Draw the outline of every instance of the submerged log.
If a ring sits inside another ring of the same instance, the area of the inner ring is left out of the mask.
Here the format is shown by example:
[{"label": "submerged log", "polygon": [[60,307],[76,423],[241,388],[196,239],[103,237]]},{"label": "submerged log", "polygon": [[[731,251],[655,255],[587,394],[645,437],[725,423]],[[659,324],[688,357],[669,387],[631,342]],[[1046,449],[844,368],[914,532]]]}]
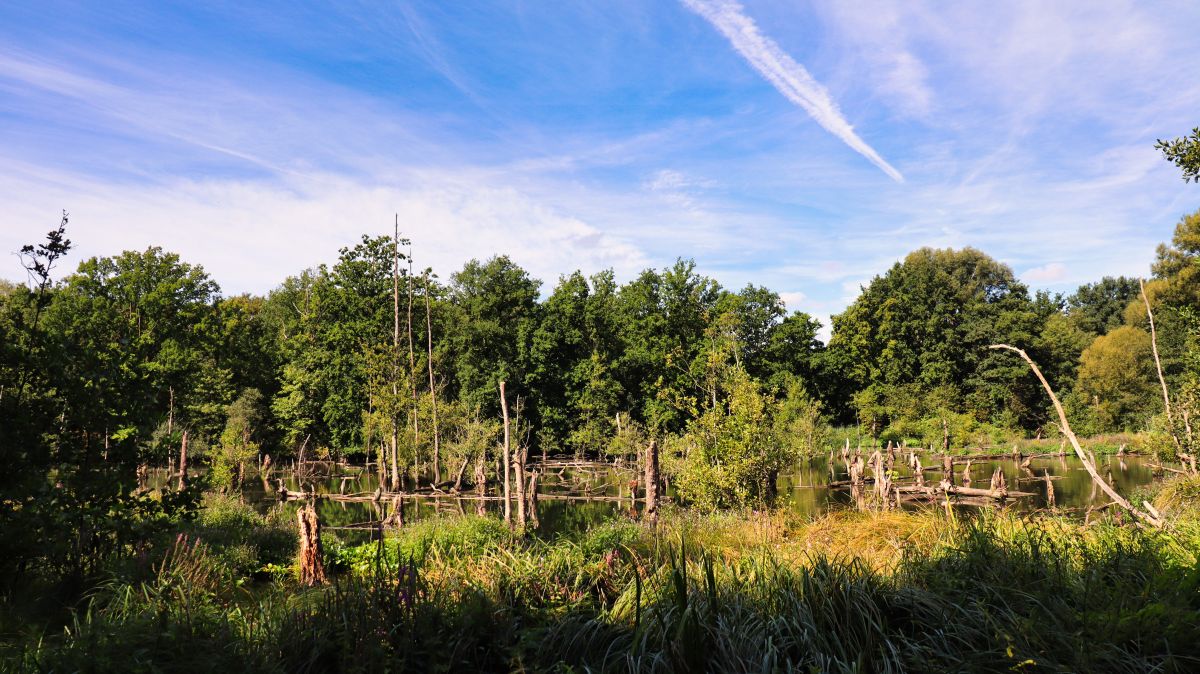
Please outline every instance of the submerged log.
[{"label": "submerged log", "polygon": [[313,586],[326,583],[327,579],[323,561],[323,550],[320,538],[320,524],[316,510],[310,502],[298,510],[299,536],[299,556],[298,563],[301,583],[308,586]]}]

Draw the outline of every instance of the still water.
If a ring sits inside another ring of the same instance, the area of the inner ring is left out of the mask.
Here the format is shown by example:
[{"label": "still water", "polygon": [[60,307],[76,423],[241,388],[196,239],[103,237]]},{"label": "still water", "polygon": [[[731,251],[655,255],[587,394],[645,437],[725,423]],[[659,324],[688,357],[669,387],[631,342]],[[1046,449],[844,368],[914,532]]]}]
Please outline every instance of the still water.
[{"label": "still water", "polygon": [[[604,464],[551,461],[542,470],[536,514],[536,532],[545,537],[577,532],[613,517],[635,516],[639,505],[631,499],[632,470]],[[369,498],[379,486],[378,475],[367,467],[315,463],[300,477],[293,471],[277,470],[267,486],[252,479],[248,498],[262,508],[278,507],[278,484],[290,491],[331,495],[316,502],[324,526],[346,540],[370,538],[377,522],[390,513],[391,501],[375,502]],[[1105,504],[1108,499],[1095,485],[1079,460],[1073,456],[1034,458],[1027,467],[1009,458],[972,461],[970,485],[964,482],[960,463],[955,465],[954,484],[987,488],[993,471],[998,467],[1005,473],[1009,491],[1031,492],[1032,496],[1011,498],[1006,507],[1027,511],[1048,507],[1045,474],[1051,477],[1057,508],[1070,512]],[[830,485],[848,479],[843,466],[831,466],[825,458],[804,463],[778,478],[779,506],[810,518],[836,508],[854,507],[850,492]],[[403,499],[404,521],[410,522],[436,515],[501,511],[501,502],[493,497],[480,501],[473,491],[457,494],[411,496]],[[1098,473],[1110,479],[1118,492],[1126,496],[1156,479],[1146,458],[1135,456],[1096,457]],[[927,481],[936,484],[942,477],[941,471],[925,471]],[[899,468],[898,482],[909,481],[911,473],[906,466]],[[360,497],[356,500],[337,500],[339,496]],[[286,508],[298,507],[295,501],[281,505]]]}]

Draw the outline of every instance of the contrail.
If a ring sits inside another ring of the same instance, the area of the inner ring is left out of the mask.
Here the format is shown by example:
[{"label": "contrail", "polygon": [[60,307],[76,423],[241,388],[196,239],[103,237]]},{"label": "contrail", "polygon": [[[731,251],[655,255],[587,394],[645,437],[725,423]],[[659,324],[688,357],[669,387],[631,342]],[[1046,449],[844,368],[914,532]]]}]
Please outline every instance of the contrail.
[{"label": "contrail", "polygon": [[684,5],[705,19],[727,38],[738,52],[786,98],[806,111],[819,124],[869,160],[897,182],[904,182],[903,176],[857,135],[825,88],[813,78],[807,70],[787,54],[772,40],[761,33],[756,23],[744,13],[743,7],[735,0],[682,0]]}]

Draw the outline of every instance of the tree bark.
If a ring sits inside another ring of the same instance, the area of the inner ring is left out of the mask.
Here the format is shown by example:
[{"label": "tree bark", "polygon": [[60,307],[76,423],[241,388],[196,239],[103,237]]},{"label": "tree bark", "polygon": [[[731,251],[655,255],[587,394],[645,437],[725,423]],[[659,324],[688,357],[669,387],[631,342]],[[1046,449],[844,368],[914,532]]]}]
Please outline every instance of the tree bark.
[{"label": "tree bark", "polygon": [[392,365],[392,399],[389,411],[389,415],[391,423],[390,462],[390,490],[395,491],[400,489],[398,463],[398,441],[399,433],[396,415],[396,400],[398,396],[398,381],[399,319],[399,300],[398,296],[399,286],[399,241],[398,214],[396,214],[393,244],[393,299],[394,319]]},{"label": "tree bark", "polygon": [[527,491],[529,518],[535,528],[539,526],[539,521],[537,512],[538,508],[537,490],[539,475],[539,470],[534,470],[531,475],[529,481]]},{"label": "tree bark", "polygon": [[413,329],[412,321],[413,299],[412,258],[412,248],[410,243],[408,256],[407,301],[407,318],[406,325],[410,366],[409,377],[411,385],[414,465],[417,469],[415,480],[419,484],[420,473],[419,464],[420,457],[419,444],[419,427],[418,396],[415,371],[415,363]]},{"label": "tree bark", "polygon": [[510,477],[511,472],[510,465],[510,432],[505,382],[500,380],[499,386],[503,423],[503,454],[502,458],[503,474],[503,497],[504,503],[503,510],[505,523],[511,524]]},{"label": "tree bark", "polygon": [[646,450],[645,471],[645,519],[652,524],[656,524],[658,520],[659,500],[659,458],[657,445],[655,440],[651,440]]},{"label": "tree bark", "polygon": [[[512,458],[513,462],[512,467],[516,484],[517,516],[518,525],[523,528],[527,521],[527,495],[525,477],[526,445],[518,438]],[[520,411],[522,406],[520,397],[518,397],[515,422],[519,435],[520,429]]]},{"label": "tree bark", "polygon": [[300,580],[302,584],[309,586],[324,584],[327,580],[323,560],[323,550],[320,539],[320,523],[315,509],[311,503],[306,503],[298,512],[299,536],[299,558]]},{"label": "tree bark", "polygon": [[[440,481],[440,432],[438,424],[437,401],[433,362],[431,312],[430,308],[429,275],[428,269],[425,274],[425,290],[424,297],[427,333],[427,355],[429,382],[429,388],[431,400],[433,446],[433,470],[435,483]],[[462,471],[460,471],[458,482],[461,482]]]},{"label": "tree bark", "polygon": [[188,431],[184,430],[182,434],[179,461],[179,470],[177,486],[178,491],[186,488],[187,476],[187,461],[188,437]]}]

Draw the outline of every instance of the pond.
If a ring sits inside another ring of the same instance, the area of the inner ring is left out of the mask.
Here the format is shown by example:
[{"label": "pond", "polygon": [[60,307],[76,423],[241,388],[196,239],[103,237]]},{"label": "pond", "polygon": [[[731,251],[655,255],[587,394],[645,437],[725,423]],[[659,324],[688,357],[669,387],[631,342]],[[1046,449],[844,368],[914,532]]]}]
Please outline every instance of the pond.
[{"label": "pond", "polygon": [[[605,463],[552,459],[545,464],[530,464],[541,471],[535,517],[537,535],[549,538],[562,534],[579,532],[613,517],[636,517],[641,504],[631,498],[632,469]],[[263,509],[279,504],[279,484],[290,493],[314,493],[327,496],[316,501],[323,526],[347,540],[367,540],[377,532],[376,524],[391,513],[392,503],[387,495],[377,502],[372,497],[380,485],[377,473],[369,467],[329,463],[307,464],[302,475],[284,468],[273,471],[269,486],[254,479],[248,480],[247,499]],[[1101,506],[1109,501],[1074,455],[1038,457],[1023,463],[1008,457],[972,460],[970,486],[986,488],[996,467],[1004,473],[1010,491],[1030,494],[1009,499],[1006,506],[1027,512],[1048,507],[1047,474],[1054,489],[1056,506],[1062,511],[1082,513],[1088,506]],[[831,464],[825,458],[808,461],[778,478],[778,506],[806,517],[817,516],[832,509],[855,507],[850,491],[839,484],[848,477],[840,459]],[[482,501],[472,490],[459,495],[426,492],[401,498],[405,523],[441,514],[500,513],[503,507],[494,486]],[[1145,456],[1097,456],[1097,471],[1111,481],[1119,493],[1127,495],[1155,481],[1154,471]],[[954,484],[963,486],[963,458],[957,457],[954,469]],[[896,481],[911,480],[912,471],[906,466],[898,468]],[[936,484],[943,476],[940,469],[924,472],[929,483]],[[296,500],[283,507],[296,508]]]}]

